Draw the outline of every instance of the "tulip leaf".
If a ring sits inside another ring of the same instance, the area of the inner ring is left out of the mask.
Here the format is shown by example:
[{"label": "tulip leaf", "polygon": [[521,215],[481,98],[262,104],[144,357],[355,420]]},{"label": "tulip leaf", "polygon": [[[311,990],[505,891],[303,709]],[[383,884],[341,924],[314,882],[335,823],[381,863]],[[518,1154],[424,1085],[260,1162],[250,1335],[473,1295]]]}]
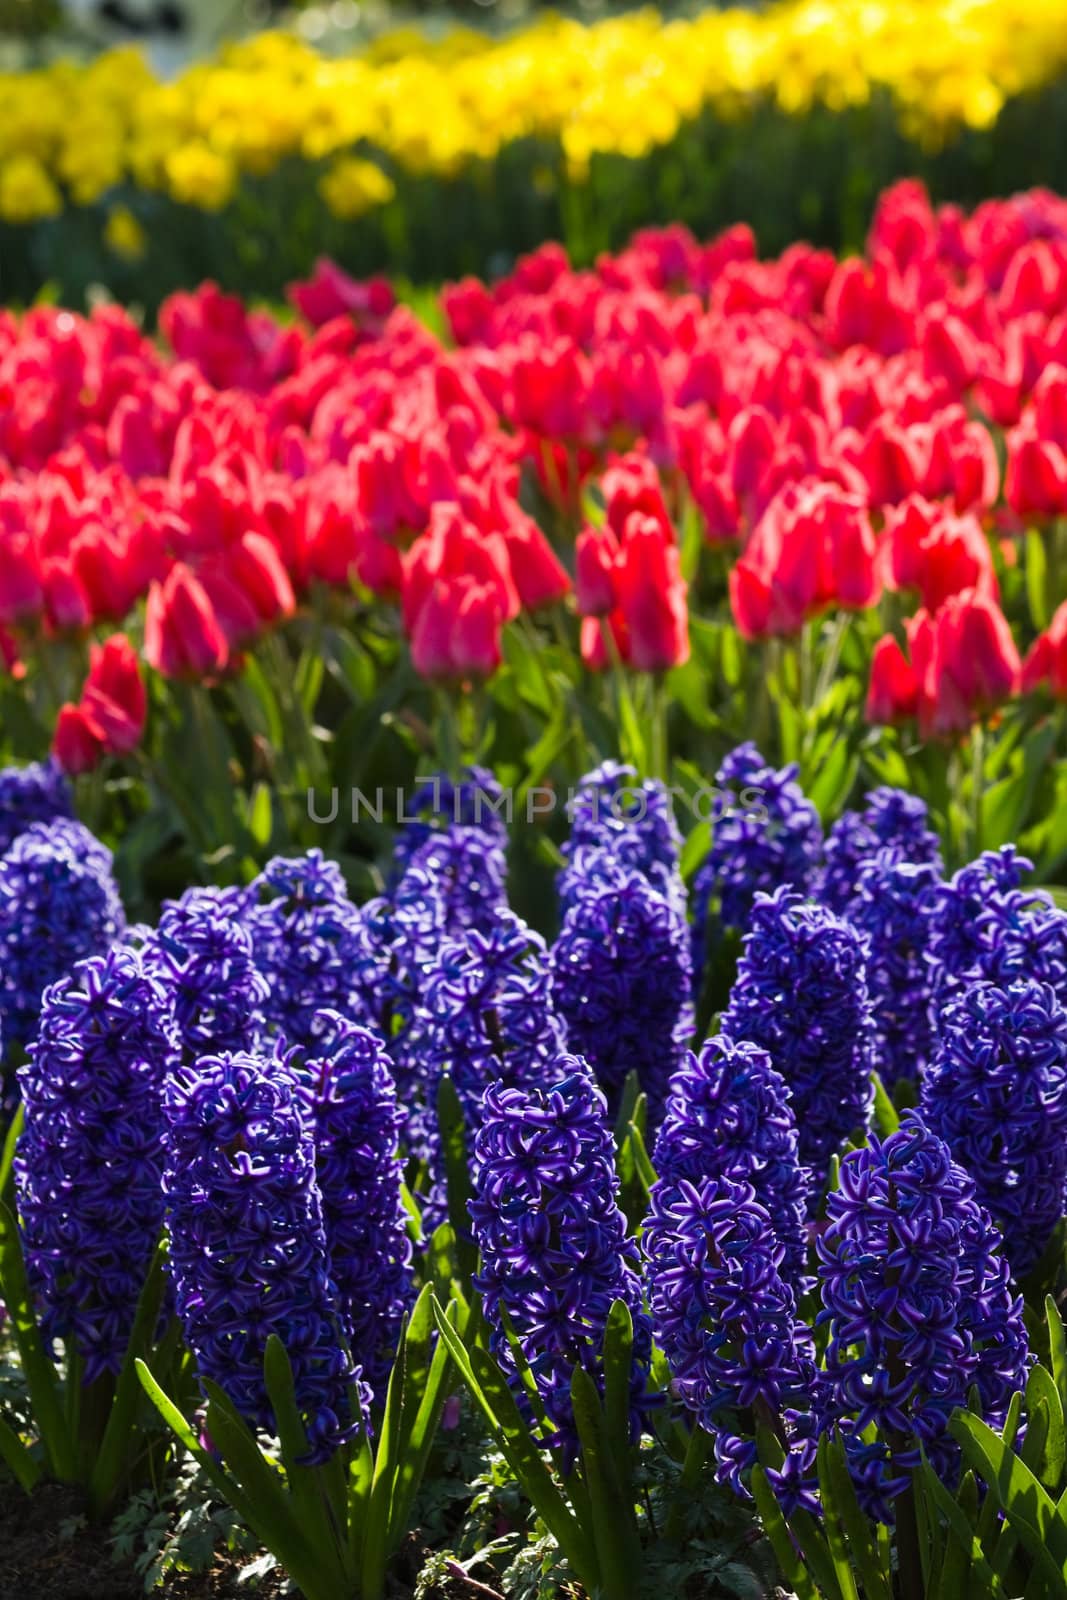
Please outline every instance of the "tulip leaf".
[{"label": "tulip leaf", "polygon": [[1048,601],[1048,589],[1047,578],[1048,566],[1044,538],[1041,532],[1031,529],[1025,537],[1025,575],[1027,596],[1031,619],[1035,630],[1040,634],[1048,627],[1051,616]]}]

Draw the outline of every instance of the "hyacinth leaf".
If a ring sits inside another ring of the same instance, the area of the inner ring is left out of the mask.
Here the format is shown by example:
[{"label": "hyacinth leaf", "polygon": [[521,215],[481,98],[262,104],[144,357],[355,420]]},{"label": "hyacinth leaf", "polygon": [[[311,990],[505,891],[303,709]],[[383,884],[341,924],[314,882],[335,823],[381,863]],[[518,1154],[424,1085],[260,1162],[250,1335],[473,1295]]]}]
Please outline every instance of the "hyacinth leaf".
[{"label": "hyacinth leaf", "polygon": [[860,1600],[850,1561],[849,1546],[842,1519],[833,1493],[825,1463],[824,1447],[827,1443],[824,1437],[819,1446],[819,1470],[820,1494],[823,1516],[823,1528],[828,1556],[833,1568],[838,1591],[843,1600]]},{"label": "hyacinth leaf", "polygon": [[284,1345],[277,1335],[272,1333],[266,1343],[264,1359],[264,1381],[274,1414],[288,1487],[297,1519],[315,1544],[326,1549],[336,1540],[334,1527],[323,1496],[320,1470],[305,1463],[309,1448],[305,1426],[298,1407],[291,1364]]},{"label": "hyacinth leaf", "polygon": [[[890,1574],[882,1566],[878,1548],[872,1536],[871,1524],[860,1508],[848,1467],[843,1442],[839,1439],[823,1435],[818,1444],[818,1471],[822,1503],[827,1519],[828,1535],[836,1522],[847,1549],[845,1559],[854,1565],[859,1575],[866,1600],[892,1600],[892,1582]],[[843,1576],[838,1566],[839,1582]],[[842,1582],[843,1593],[849,1593]]]},{"label": "hyacinth leaf", "polygon": [[798,1551],[776,1497],[767,1479],[765,1470],[760,1464],[752,1468],[751,1487],[763,1529],[767,1536],[784,1579],[799,1600],[818,1600],[818,1590]]},{"label": "hyacinth leaf", "polygon": [[1035,1563],[1043,1569],[1049,1582],[1061,1587],[1067,1580],[1067,1519],[1058,1513],[1057,1507],[1028,1466],[1005,1444],[1004,1440],[979,1419],[964,1411],[957,1411],[949,1422],[949,1431],[960,1446],[966,1461],[987,1484],[1001,1512]]},{"label": "hyacinth leaf", "polygon": [[[405,1396],[403,1448],[396,1466],[390,1514],[393,1544],[407,1531],[414,1502],[424,1475],[446,1397],[452,1362],[447,1345],[441,1339],[433,1340],[433,1297],[428,1289],[423,1291],[413,1313],[408,1338],[411,1349],[407,1364],[408,1391]],[[445,1314],[456,1318],[459,1308],[451,1303]]]},{"label": "hyacinth leaf", "polygon": [[362,1545],[360,1553],[360,1567],[365,1593],[376,1600],[383,1588],[389,1536],[389,1512],[392,1488],[392,1473],[401,1448],[402,1418],[409,1352],[407,1336],[409,1325],[406,1318],[400,1329],[397,1354],[390,1375],[370,1489],[362,1519]]},{"label": "hyacinth leaf", "polygon": [[1053,1491],[1061,1484],[1067,1462],[1067,1433],[1062,1402],[1059,1391],[1051,1375],[1043,1365],[1035,1364],[1028,1377],[1027,1390],[1027,1409],[1030,1416],[1041,1405],[1047,1414],[1047,1427],[1041,1459],[1036,1463],[1028,1458],[1024,1448],[1024,1460],[1036,1471],[1047,1489]]},{"label": "hyacinth leaf", "polygon": [[618,1470],[620,1463],[613,1459],[605,1416],[595,1382],[589,1373],[579,1365],[574,1368],[571,1385],[571,1400],[581,1448],[581,1473],[589,1492],[592,1515],[592,1529],[601,1575],[600,1591],[607,1600],[633,1600],[640,1588],[641,1549],[633,1514],[633,1495],[619,1479]]},{"label": "hyacinth leaf", "polygon": [[616,1145],[620,1147],[625,1140],[630,1123],[636,1120],[636,1110],[638,1102],[642,1098],[639,1079],[636,1071],[632,1069],[627,1073],[623,1086],[613,1131]]},{"label": "hyacinth leaf", "polygon": [[138,1358],[134,1361],[138,1378],[147,1395],[186,1451],[195,1459],[221,1495],[251,1527],[255,1512],[251,1503],[231,1476],[202,1444],[180,1409],[166,1393],[143,1360]]},{"label": "hyacinth leaf", "polygon": [[21,1488],[28,1494],[32,1491],[43,1475],[42,1466],[34,1457],[31,1451],[4,1419],[0,1416],[0,1460],[5,1463]]},{"label": "hyacinth leaf", "polygon": [[874,1096],[873,1103],[873,1121],[875,1130],[880,1137],[885,1139],[898,1130],[900,1125],[900,1116],[889,1095],[879,1074],[874,1072],[872,1078]]},{"label": "hyacinth leaf", "polygon": [[531,1436],[502,1374],[485,1351],[475,1348],[469,1352],[435,1299],[434,1314],[440,1334],[476,1402],[488,1422],[495,1442],[534,1508],[587,1589],[595,1589],[598,1579],[597,1559],[584,1530],[568,1508]]},{"label": "hyacinth leaf", "polygon": [[281,1476],[261,1450],[255,1436],[219,1386],[206,1379],[202,1382],[207,1400],[206,1427],[238,1485],[248,1513],[249,1526],[276,1557],[308,1600],[330,1600],[345,1589],[345,1572],[342,1554],[333,1538],[324,1546],[317,1544],[300,1522],[293,1496],[287,1493]]},{"label": "hyacinth leaf", "polygon": [[6,1199],[12,1179],[14,1162],[18,1141],[25,1122],[25,1106],[21,1101],[8,1128],[0,1153],[0,1198]]},{"label": "hyacinth leaf", "polygon": [[[502,1305],[499,1311],[500,1321],[514,1361],[517,1374],[527,1397],[534,1420],[545,1435],[551,1434],[552,1430],[535,1378],[521,1341],[515,1330],[512,1319],[506,1307]],[[555,1451],[552,1459],[557,1460]]]},{"label": "hyacinth leaf", "polygon": [[0,1298],[6,1307],[29,1392],[32,1411],[50,1473],[60,1482],[76,1482],[76,1449],[63,1412],[57,1374],[40,1333],[28,1285],[17,1225],[11,1210],[0,1200]]},{"label": "hyacinth leaf", "polygon": [[477,1254],[473,1245],[467,1242],[469,1231],[468,1203],[472,1195],[465,1126],[461,1102],[452,1080],[444,1076],[438,1086],[436,1105],[441,1148],[444,1160],[447,1196],[448,1218],[455,1236],[457,1257],[463,1279],[470,1280],[477,1268]]},{"label": "hyacinth leaf", "polygon": [[107,1423],[89,1479],[88,1496],[94,1514],[99,1515],[110,1505],[128,1469],[131,1437],[143,1399],[136,1369],[136,1360],[146,1357],[153,1345],[164,1291],[164,1264],[166,1249],[162,1239],[154,1252],[141,1293],[120,1371],[117,1378]]},{"label": "hyacinth leaf", "polygon": [[630,1395],[633,1367],[633,1322],[630,1310],[623,1300],[614,1300],[605,1325],[603,1348],[604,1386],[604,1436],[609,1458],[621,1468],[631,1447],[630,1426]]},{"label": "hyacinth leaf", "polygon": [[[953,1600],[964,1591],[971,1575],[971,1554],[965,1543],[961,1539],[953,1538],[945,1542],[945,1548],[936,1575],[927,1580],[927,1590],[933,1600]],[[969,1471],[964,1474],[956,1495],[956,1503],[968,1526],[973,1528],[978,1512],[978,1486],[973,1473]],[[917,1501],[925,1501],[925,1495],[917,1494]]]},{"label": "hyacinth leaf", "polygon": [[1060,1397],[1063,1412],[1067,1417],[1067,1339],[1062,1318],[1052,1295],[1047,1295],[1045,1301],[1046,1316],[1049,1336],[1051,1372]]},{"label": "hyacinth leaf", "polygon": [[[924,1457],[917,1471],[918,1480],[925,1495],[929,1497],[943,1517],[953,1538],[961,1545],[970,1563],[971,1579],[981,1581],[992,1600],[1003,1600],[1006,1594],[1003,1584],[987,1560],[975,1528],[957,1501],[941,1482]],[[942,1585],[936,1592],[939,1599],[950,1600]]]}]

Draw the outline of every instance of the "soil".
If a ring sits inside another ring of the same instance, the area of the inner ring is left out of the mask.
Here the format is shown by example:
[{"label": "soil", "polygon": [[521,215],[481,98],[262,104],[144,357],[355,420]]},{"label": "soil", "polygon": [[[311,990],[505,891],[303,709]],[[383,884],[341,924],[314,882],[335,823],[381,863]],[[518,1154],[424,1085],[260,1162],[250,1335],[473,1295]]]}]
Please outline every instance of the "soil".
[{"label": "soil", "polygon": [[[116,1562],[106,1529],[93,1527],[83,1519],[83,1503],[78,1491],[58,1485],[42,1485],[28,1498],[8,1480],[0,1484],[0,1600],[145,1600],[144,1581],[130,1562]],[[169,1576],[151,1595],[162,1600],[279,1600],[285,1580],[272,1574],[255,1586],[237,1584],[237,1565],[222,1557],[209,1572]],[[414,1537],[400,1553],[396,1565],[400,1572],[388,1600],[410,1600],[423,1555]],[[493,1592],[458,1575],[428,1596],[426,1600],[486,1600]]]}]

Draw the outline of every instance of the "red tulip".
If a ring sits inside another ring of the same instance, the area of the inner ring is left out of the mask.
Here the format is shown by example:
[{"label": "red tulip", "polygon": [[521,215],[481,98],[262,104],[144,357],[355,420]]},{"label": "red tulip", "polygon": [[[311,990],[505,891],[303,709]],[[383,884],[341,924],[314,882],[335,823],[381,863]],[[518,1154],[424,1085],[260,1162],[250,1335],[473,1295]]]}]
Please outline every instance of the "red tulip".
[{"label": "red tulip", "polygon": [[793,634],[799,630],[806,619],[833,605],[861,610],[875,603],[880,592],[875,539],[862,500],[828,483],[787,488],[774,498],[757,525],[743,555],[730,573],[729,586],[734,619],[746,639]]},{"label": "red tulip", "polygon": [[149,593],[145,618],[145,657],[153,668],[165,676],[201,679],[214,676],[225,668],[229,659],[227,640],[211,602],[203,586],[187,566],[177,563],[163,583],[154,583]]},{"label": "red tulip", "polygon": [[1025,424],[1009,436],[1009,452],[1005,480],[1005,498],[1020,517],[1056,517],[1067,511],[1067,454],[1057,443],[1039,438],[1028,432]]},{"label": "red tulip", "polygon": [[412,659],[417,671],[425,678],[444,680],[484,679],[490,677],[502,661],[500,638],[502,618],[499,606],[499,596],[493,585],[480,583],[472,577],[435,581],[425,595],[411,634]]},{"label": "red tulip", "polygon": [[528,611],[534,611],[558,601],[570,591],[571,583],[568,574],[555,554],[543,532],[532,519],[517,515],[504,530],[503,535],[512,575],[522,608]]},{"label": "red tulip", "polygon": [[890,635],[884,635],[877,643],[872,656],[871,673],[866,704],[866,717],[869,722],[893,724],[915,716],[918,709],[919,685],[914,671],[896,639]]},{"label": "red tulip", "polygon": [[44,596],[38,559],[33,539],[28,534],[12,534],[5,537],[0,534],[0,624],[17,624],[40,614],[44,600]]},{"label": "red tulip", "polygon": [[1067,699],[1067,602],[1063,602],[1056,611],[1047,630],[1036,639],[1029,652],[1023,668],[1023,689],[1030,690],[1045,684],[1057,698]]},{"label": "red tulip", "polygon": [[655,519],[635,514],[627,524],[617,571],[619,609],[629,643],[629,663],[640,671],[659,672],[685,663],[689,657],[687,585],[681,575],[679,553]]},{"label": "red tulip", "polygon": [[377,332],[395,305],[395,296],[388,280],[379,277],[360,282],[353,279],[328,258],[319,258],[315,263],[311,278],[305,282],[290,284],[286,295],[298,312],[314,327],[318,328],[340,316],[351,316],[370,331]]},{"label": "red tulip", "polygon": [[102,745],[110,753],[126,753],[136,747],[143,734],[147,712],[147,697],[136,653],[125,636],[118,633],[91,651],[89,676],[82,694],[80,709]]},{"label": "red tulip", "polygon": [[78,630],[87,627],[91,620],[91,609],[89,600],[70,561],[59,558],[42,561],[42,573],[45,613],[51,626],[59,631]]},{"label": "red tulip", "polygon": [[974,515],[957,516],[916,496],[906,501],[889,519],[879,552],[880,566],[888,589],[918,591],[923,607],[933,613],[950,597],[972,588],[997,600],[998,589],[989,542]]},{"label": "red tulip", "polygon": [[576,598],[580,613],[587,617],[600,617],[612,611],[617,603],[615,576],[619,555],[619,543],[609,526],[605,525],[600,527],[588,526],[579,533],[575,547],[576,577]]},{"label": "red tulip", "polygon": [[489,587],[493,592],[502,620],[507,621],[518,615],[520,604],[504,538],[498,533],[485,534],[465,518],[459,506],[440,503],[434,507],[427,533],[417,540],[403,560],[403,620],[409,636],[413,635],[417,618],[433,586],[440,581],[468,578]]},{"label": "red tulip", "polygon": [[57,718],[52,747],[58,761],[65,772],[72,776],[87,772],[97,765],[104,752],[103,743],[97,735],[90,719],[81,707],[68,703],[60,708]]}]

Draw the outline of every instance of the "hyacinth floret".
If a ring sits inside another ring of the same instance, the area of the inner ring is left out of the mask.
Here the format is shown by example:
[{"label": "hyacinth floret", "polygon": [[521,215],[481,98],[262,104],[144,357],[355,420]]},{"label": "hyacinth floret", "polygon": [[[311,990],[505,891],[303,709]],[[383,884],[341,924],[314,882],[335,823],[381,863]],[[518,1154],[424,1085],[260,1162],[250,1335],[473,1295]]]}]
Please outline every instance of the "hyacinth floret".
[{"label": "hyacinth floret", "polygon": [[900,789],[881,787],[870,793],[862,810],[845,812],[833,825],[825,842],[823,867],[817,882],[817,899],[839,914],[844,914],[858,890],[861,871],[872,859],[889,851],[895,859],[915,864],[928,864],[940,872],[942,862],[938,837],[928,826],[928,808],[923,800]]},{"label": "hyacinth floret", "polygon": [[582,882],[582,857],[572,870],[571,900],[550,955],[553,1003],[565,1023],[569,1046],[588,1061],[614,1110],[628,1074],[634,1070],[656,1116],[693,1028],[690,953],[686,927],[667,897],[639,872],[608,860]]},{"label": "hyacinth floret", "polygon": [[402,823],[394,845],[392,884],[398,882],[420,849],[438,832],[458,828],[475,830],[483,836],[482,845],[502,854],[506,849],[508,840],[506,823],[501,813],[507,811],[504,792],[492,771],[473,765],[458,782],[442,771],[419,784],[410,798],[404,802]]},{"label": "hyacinth floret", "polygon": [[123,931],[125,916],[111,872],[112,854],[80,823],[60,818],[52,823],[35,823],[22,832],[0,862],[0,1026],[6,1058],[9,1062],[18,1048],[27,1045],[36,1031],[41,995],[46,987],[70,971],[77,961],[106,950]]},{"label": "hyacinth floret", "polygon": [[764,1049],[790,1089],[799,1134],[800,1156],[820,1182],[831,1156],[850,1133],[866,1126],[871,1104],[874,1031],[865,974],[866,946],[863,937],[846,921],[786,887],[756,899],[728,1006],[722,1018],[722,1031],[736,1042],[747,1041]]},{"label": "hyacinth floret", "polygon": [[563,909],[570,905],[574,892],[581,893],[596,869],[597,860],[613,861],[643,875],[675,905],[680,916],[685,914],[686,894],[679,870],[681,840],[670,793],[658,779],[638,781],[635,767],[607,760],[580,780],[567,806],[571,832],[562,849],[566,864],[558,876],[558,892]]},{"label": "hyacinth floret", "polygon": [[[974,1198],[973,1184],[942,1142],[915,1113],[907,1113],[899,1129],[883,1141],[872,1136],[865,1148],[848,1152],[840,1167],[840,1187],[827,1198],[828,1225],[818,1241],[821,1318],[828,1330],[822,1424],[842,1433],[861,1504],[873,1519],[892,1522],[894,1498],[906,1487],[923,1449],[942,1478],[954,1473],[958,1453],[946,1430],[953,1409],[965,1404],[971,1384],[978,1386],[986,1419],[994,1428],[1001,1421],[1011,1389],[1025,1383],[1026,1347],[1021,1305],[1008,1294],[995,1251],[992,1224]],[[873,1425],[876,1438],[861,1437]]]},{"label": "hyacinth floret", "polygon": [[1010,845],[986,853],[959,872],[941,889],[929,946],[936,990],[940,998],[976,978],[1005,985],[1014,979],[1029,978],[1051,984],[1063,1004],[1067,1005],[1067,916],[1044,891],[1021,887],[1024,879],[1033,866]]},{"label": "hyacinth floret", "polygon": [[782,1276],[796,1289],[805,1278],[807,1255],[807,1176],[798,1159],[798,1135],[787,1086],[765,1051],[748,1042],[736,1044],[723,1034],[706,1041],[698,1054],[690,1051],[671,1080],[665,1115],[657,1136],[653,1164],[662,1181],[700,1186],[707,1179],[721,1178],[750,1186],[755,1200],[767,1211],[776,1237],[782,1248]]},{"label": "hyacinth floret", "polygon": [[861,932],[867,943],[866,978],[874,1017],[876,1069],[889,1090],[901,1079],[916,1081],[932,1057],[937,1037],[934,972],[929,953],[941,882],[936,864],[901,860],[893,849],[876,852],[860,867],[857,888],[844,913],[848,921]]},{"label": "hyacinth floret", "polygon": [[175,1304],[201,1377],[219,1384],[246,1421],[275,1433],[276,1426],[262,1370],[268,1337],[275,1333],[287,1350],[293,1371],[296,1399],[307,1429],[310,1462],[324,1461],[364,1425],[369,1396],[343,1340],[338,1306],[330,1276],[313,1136],[300,1088],[292,1076],[264,1057],[238,1051],[203,1058],[169,1078],[164,1091],[164,1192]]},{"label": "hyacinth floret", "polygon": [[315,848],[298,858],[273,858],[248,891],[251,903],[243,921],[251,934],[254,962],[266,980],[269,990],[262,1007],[267,1031],[294,1045],[310,1044],[313,1019],[320,1008],[352,1013],[358,1004],[354,994],[353,971],[359,913],[349,897],[341,870]]},{"label": "hyacinth floret", "polygon": [[503,851],[490,841],[480,829],[459,827],[432,833],[412,854],[408,866],[393,895],[409,905],[416,899],[428,906],[436,900],[434,915],[446,937],[459,937],[469,930],[490,928],[507,903],[506,886],[507,867]]},{"label": "hyacinth floret", "polygon": [[178,1039],[162,987],[145,973],[138,955],[116,943],[106,955],[90,957],[44,992],[38,1035],[18,1073],[26,1117],[15,1159],[16,1196],[29,1283],[42,1309],[42,1328],[47,1340],[59,1338],[79,1352],[85,1384],[121,1367],[143,1284],[163,1224],[161,1083],[178,1061]]},{"label": "hyacinth floret", "polygon": [[330,1269],[346,1339],[376,1400],[382,1401],[395,1354],[400,1323],[413,1302],[412,1249],[401,1192],[402,1170],[398,1154],[398,1136],[402,1119],[386,1050],[375,1034],[333,1011],[321,1010],[311,1020],[307,1047],[289,1052],[285,1063],[300,1085],[314,1130],[316,1165]]},{"label": "hyacinth floret", "polygon": [[783,1275],[783,1248],[767,1210],[757,1200],[752,1184],[723,1175],[710,1175],[697,1180],[667,1174],[655,1183],[641,1243],[648,1262],[647,1282],[654,1332],[670,1363],[674,1391],[715,1440],[718,1476],[738,1493],[747,1494],[746,1477],[756,1458],[754,1411],[776,1419],[793,1458],[781,1484],[792,1509],[812,1501],[814,1452],[803,1433],[790,1426],[798,1406],[809,1405],[818,1384],[809,1331],[798,1321],[795,1294]]},{"label": "hyacinth floret", "polygon": [[0,768],[0,856],[4,855],[14,841],[34,823],[47,823],[59,818],[73,819],[73,799],[69,783],[55,759],[50,757],[46,762]]},{"label": "hyacinth floret", "polygon": [[199,1056],[213,1052],[255,1049],[263,1030],[263,1011],[270,994],[269,985],[254,961],[252,935],[245,923],[248,912],[247,898],[232,891],[198,887],[186,891],[178,900],[165,903],[156,928],[144,950],[145,967],[163,983],[170,995],[186,1061],[195,1061]]},{"label": "hyacinth floret", "polygon": [[1049,984],[1024,980],[1001,986],[979,980],[955,991],[940,1011],[939,1047],[922,1084],[923,1115],[974,1181],[978,1198],[1003,1232],[1005,1253],[1017,1277],[1036,1265],[1063,1213],[1067,1178],[1067,1015]]},{"label": "hyacinth floret", "polygon": [[719,927],[745,931],[756,896],[786,886],[804,891],[813,885],[821,858],[822,834],[818,813],[797,784],[795,763],[777,770],[768,765],[752,742],[739,745],[721,764],[715,780],[718,797],[710,851],[695,880],[693,890],[693,971],[698,984],[704,965],[708,924],[714,902]]},{"label": "hyacinth floret", "polygon": [[516,1088],[494,1083],[487,1090],[474,1150],[475,1194],[468,1204],[483,1265],[475,1284],[481,1293],[493,1351],[524,1414],[530,1416],[530,1405],[508,1336],[509,1324],[530,1367],[553,1441],[560,1446],[568,1471],[579,1443],[571,1403],[571,1377],[576,1364],[588,1372],[603,1392],[602,1346],[608,1315],[616,1299],[625,1302],[633,1318],[634,1336],[630,1415],[632,1440],[639,1436],[647,1404],[646,1389],[651,1347],[650,1323],[643,1308],[638,1258],[617,1202],[618,1183],[603,1099],[581,1059],[563,1054],[554,1065],[558,1081],[550,1088]]}]

